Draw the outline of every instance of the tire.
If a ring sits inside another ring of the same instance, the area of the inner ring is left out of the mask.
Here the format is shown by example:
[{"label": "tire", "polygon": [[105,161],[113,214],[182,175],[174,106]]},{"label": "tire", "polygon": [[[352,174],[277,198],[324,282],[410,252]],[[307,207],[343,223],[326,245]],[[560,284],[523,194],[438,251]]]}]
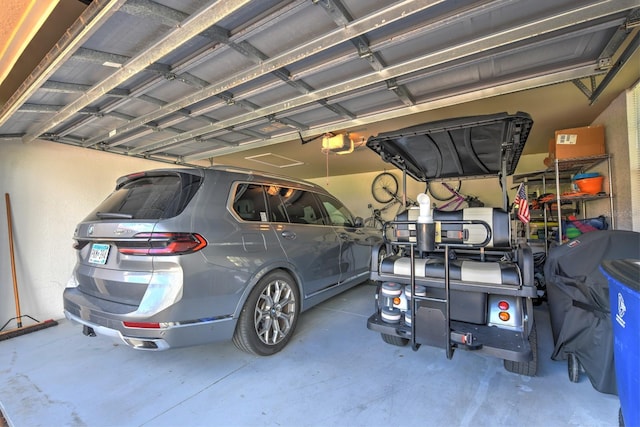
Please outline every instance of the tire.
[{"label": "tire", "polygon": [[[427,190],[430,195],[435,199],[441,201],[447,201],[452,199],[455,195],[448,190],[441,182],[427,182]],[[454,190],[459,192],[461,188],[461,180],[446,183],[454,189]]]},{"label": "tire", "polygon": [[537,330],[535,321],[528,339],[532,350],[533,356],[532,360],[525,362],[517,362],[508,360],[504,360],[504,367],[507,371],[518,374],[532,377],[536,375],[537,371],[538,358],[537,339]]},{"label": "tire", "polygon": [[567,364],[568,370],[568,374],[570,381],[575,383],[579,382],[581,366],[579,361],[573,352],[568,354]]},{"label": "tire", "polygon": [[389,344],[402,347],[408,345],[409,341],[409,339],[403,338],[397,336],[385,334],[381,333],[382,340],[386,343]]},{"label": "tire", "polygon": [[395,176],[388,172],[382,172],[373,179],[371,190],[373,198],[379,203],[385,204],[391,202],[398,195],[398,182]]},{"label": "tire", "polygon": [[267,356],[277,353],[286,346],[294,332],[300,311],[300,297],[297,285],[291,276],[282,270],[274,270],[260,280],[251,292],[239,316],[233,338],[233,342],[239,349],[252,354],[263,356]]}]

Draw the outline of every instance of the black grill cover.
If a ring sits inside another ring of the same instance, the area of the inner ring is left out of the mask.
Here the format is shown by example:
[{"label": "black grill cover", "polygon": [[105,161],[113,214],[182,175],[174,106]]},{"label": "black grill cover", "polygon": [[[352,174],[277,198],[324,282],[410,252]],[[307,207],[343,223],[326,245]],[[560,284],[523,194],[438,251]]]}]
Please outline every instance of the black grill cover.
[{"label": "black grill cover", "polygon": [[570,353],[574,354],[584,369],[594,388],[600,392],[613,394],[617,394],[613,350],[613,336],[609,305],[608,282],[599,269],[600,264],[605,260],[632,258],[640,258],[640,233],[620,230],[609,230],[586,233],[562,245],[551,249],[544,268],[551,324],[555,347],[552,356],[553,360],[565,360]]}]

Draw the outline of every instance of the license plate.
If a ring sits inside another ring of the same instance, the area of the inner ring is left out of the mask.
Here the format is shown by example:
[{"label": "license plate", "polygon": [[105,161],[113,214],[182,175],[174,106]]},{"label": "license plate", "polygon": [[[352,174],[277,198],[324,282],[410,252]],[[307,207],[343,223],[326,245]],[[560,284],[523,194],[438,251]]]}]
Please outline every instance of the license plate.
[{"label": "license plate", "polygon": [[91,252],[89,258],[89,263],[98,264],[102,265],[106,264],[107,259],[110,247],[111,246],[107,244],[103,244],[95,243],[92,245]]}]

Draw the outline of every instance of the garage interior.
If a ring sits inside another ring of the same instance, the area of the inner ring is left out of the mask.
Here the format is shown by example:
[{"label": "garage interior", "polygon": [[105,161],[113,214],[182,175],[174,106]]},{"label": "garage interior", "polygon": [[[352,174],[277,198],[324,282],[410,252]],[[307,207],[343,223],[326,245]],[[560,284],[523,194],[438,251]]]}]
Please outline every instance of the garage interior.
[{"label": "garage interior", "polygon": [[[614,210],[610,213],[605,200],[595,201],[588,209],[614,217],[616,229],[640,231],[638,198],[638,141],[628,117],[637,108],[640,73],[640,10],[636,1],[523,1],[235,0],[59,0],[44,6],[39,2],[8,1],[0,39],[0,182],[4,193],[11,195],[13,231],[22,312],[36,318],[61,320],[56,327],[0,342],[1,374],[0,408],[10,425],[207,425],[218,421],[228,425],[380,425],[390,423],[448,425],[615,425],[619,403],[616,396],[596,392],[586,378],[576,385],[567,380],[566,364],[550,360],[553,345],[545,303],[535,310],[546,330],[539,331],[540,365],[536,378],[504,373],[498,361],[459,351],[451,361],[436,349],[392,348],[364,326],[373,306],[373,286],[362,285],[304,314],[291,346],[271,359],[240,354],[230,342],[158,353],[137,352],[97,339],[87,340],[77,328],[62,319],[62,293],[75,262],[71,236],[77,223],[111,191],[119,175],[166,166],[203,167],[219,164],[246,167],[314,181],[344,201],[355,216],[370,217],[371,181],[383,170],[401,174],[363,145],[367,139],[380,133],[440,119],[504,112],[527,111],[535,121],[516,173],[542,170],[555,130],[594,125],[605,125],[607,153],[611,155]],[[14,314],[7,228],[0,228],[0,323]],[[463,192],[477,195],[488,204],[499,204],[499,195],[483,192],[482,183],[463,183]],[[325,136],[346,135],[344,148],[323,146]],[[424,188],[409,180],[405,194],[413,197]]]}]

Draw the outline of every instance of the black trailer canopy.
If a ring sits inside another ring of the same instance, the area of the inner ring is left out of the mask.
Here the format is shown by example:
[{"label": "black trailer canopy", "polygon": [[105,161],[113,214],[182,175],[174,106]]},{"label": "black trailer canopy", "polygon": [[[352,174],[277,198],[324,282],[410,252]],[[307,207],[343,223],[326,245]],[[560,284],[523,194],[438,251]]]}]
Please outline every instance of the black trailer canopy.
[{"label": "black trailer canopy", "polygon": [[423,182],[437,179],[497,176],[502,172],[510,176],[515,170],[534,120],[527,113],[519,112],[512,115],[505,113],[449,119],[433,122],[385,133],[369,138],[366,145],[381,156],[384,161],[391,163],[415,179]]}]

